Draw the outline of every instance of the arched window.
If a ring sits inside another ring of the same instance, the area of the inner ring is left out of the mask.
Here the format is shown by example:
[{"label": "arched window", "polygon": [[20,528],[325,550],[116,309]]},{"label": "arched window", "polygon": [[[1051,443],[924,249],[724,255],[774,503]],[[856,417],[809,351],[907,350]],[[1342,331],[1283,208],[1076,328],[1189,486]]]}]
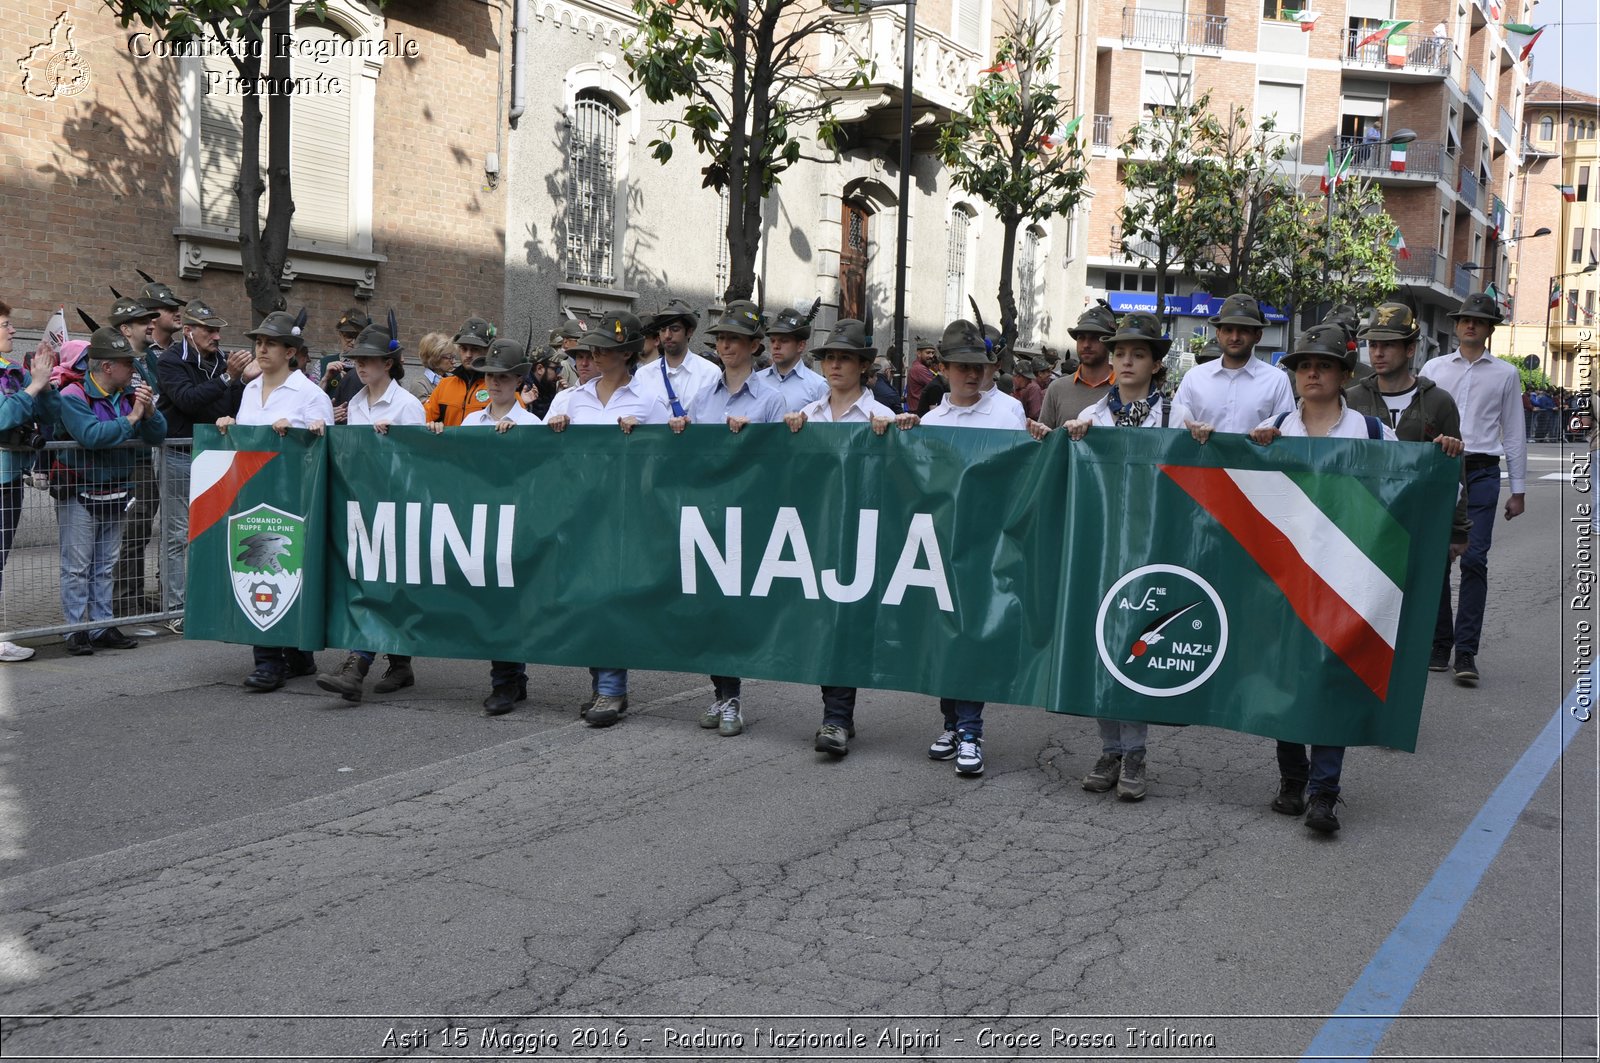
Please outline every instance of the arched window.
[{"label": "arched window", "polygon": [[1554,138],[1555,121],[1552,115],[1546,114],[1540,119],[1539,134],[1539,138],[1543,141],[1548,141]]},{"label": "arched window", "polygon": [[1568,140],[1575,139],[1576,135],[1577,120],[1573,117],[1569,117],[1566,124],[1566,136]]},{"label": "arched window", "polygon": [[957,204],[951,211],[949,218],[947,252],[945,318],[949,321],[969,316],[965,313],[965,301],[967,290],[967,263],[974,211],[965,204]]},{"label": "arched window", "polygon": [[617,151],[620,123],[618,106],[606,93],[586,88],[578,93],[573,105],[568,152],[565,273],[568,281],[607,287],[613,283],[613,243],[615,236]]},{"label": "arched window", "polygon": [[1022,345],[1032,347],[1037,342],[1038,306],[1040,299],[1040,288],[1038,270],[1044,233],[1038,226],[1030,226],[1021,235],[1017,251],[1016,290],[1015,294],[1018,315],[1017,326],[1017,340]]}]

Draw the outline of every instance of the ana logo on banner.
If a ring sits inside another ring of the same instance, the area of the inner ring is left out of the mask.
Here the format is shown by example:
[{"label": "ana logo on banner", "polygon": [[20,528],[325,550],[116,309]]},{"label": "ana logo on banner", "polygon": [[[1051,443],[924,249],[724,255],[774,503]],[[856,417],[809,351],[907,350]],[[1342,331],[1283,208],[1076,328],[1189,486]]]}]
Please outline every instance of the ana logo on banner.
[{"label": "ana logo on banner", "polygon": [[258,629],[266,631],[283,618],[300,594],[303,573],[306,519],[264,503],[228,519],[230,572],[235,599],[243,612]]},{"label": "ana logo on banner", "polygon": [[1196,689],[1214,674],[1224,659],[1228,638],[1228,620],[1221,599],[1209,583],[1188,569],[1170,565],[1149,565],[1130,571],[1113,584],[1102,600],[1096,619],[1096,636],[1100,661],[1119,683],[1139,693],[1156,697],[1173,697]]}]

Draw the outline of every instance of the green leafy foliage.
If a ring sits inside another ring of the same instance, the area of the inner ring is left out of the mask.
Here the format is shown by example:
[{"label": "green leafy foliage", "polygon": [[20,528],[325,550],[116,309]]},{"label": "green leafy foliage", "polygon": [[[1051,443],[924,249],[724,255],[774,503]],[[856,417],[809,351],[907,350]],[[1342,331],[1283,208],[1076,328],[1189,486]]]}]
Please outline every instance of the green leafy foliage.
[{"label": "green leafy foliage", "polygon": [[1068,214],[1081,199],[1086,175],[1085,157],[1078,129],[1081,119],[1050,75],[1061,42],[1041,16],[1017,15],[1000,39],[995,62],[971,89],[966,110],[953,116],[939,133],[938,152],[956,186],[987,203],[1004,226],[998,298],[1006,350],[1010,352],[1017,334],[1017,309],[1014,282],[1014,261],[1018,233],[1022,224]]}]

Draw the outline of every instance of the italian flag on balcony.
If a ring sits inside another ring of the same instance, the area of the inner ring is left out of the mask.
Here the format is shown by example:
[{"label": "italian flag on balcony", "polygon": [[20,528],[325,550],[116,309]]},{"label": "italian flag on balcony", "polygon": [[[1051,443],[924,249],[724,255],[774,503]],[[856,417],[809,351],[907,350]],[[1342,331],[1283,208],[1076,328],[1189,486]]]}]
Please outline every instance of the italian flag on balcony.
[{"label": "italian flag on balcony", "polygon": [[1391,67],[1404,67],[1407,61],[1408,49],[1408,39],[1405,34],[1393,33],[1387,38],[1386,53],[1386,64]]},{"label": "italian flag on balcony", "polygon": [[1548,309],[1554,309],[1559,306],[1560,302],[1561,291],[1559,279],[1552,280],[1552,285],[1549,296]]},{"label": "italian flag on balcony", "polygon": [[1348,179],[1351,166],[1351,153],[1347,152],[1336,161],[1334,148],[1330,148],[1327,155],[1326,170],[1321,180],[1320,189],[1321,193],[1325,195],[1331,190]]},{"label": "italian flag on balcony", "polygon": [[1564,201],[1570,203],[1576,201],[1576,188],[1571,185],[1559,184],[1555,186],[1561,194]]},{"label": "italian flag on balcony", "polygon": [[1378,28],[1357,43],[1356,48],[1360,49],[1368,45],[1390,40],[1397,32],[1413,24],[1413,20],[1383,20]]},{"label": "italian flag on balcony", "polygon": [[1519,61],[1527,61],[1536,42],[1543,32],[1545,27],[1536,27],[1526,24],[1510,23],[1503,26],[1511,48],[1516,52]]},{"label": "italian flag on balcony", "polygon": [[1406,171],[1407,155],[1407,143],[1397,143],[1390,146],[1389,168],[1395,172],[1402,172]]},{"label": "italian flag on balcony", "polygon": [[1308,33],[1313,31],[1315,23],[1320,16],[1320,12],[1305,10],[1289,11],[1285,12],[1292,21],[1298,23],[1302,32]]},{"label": "italian flag on balcony", "polygon": [[1393,236],[1389,242],[1389,246],[1393,249],[1400,260],[1406,260],[1411,258],[1411,254],[1402,235],[1401,231],[1397,228]]}]

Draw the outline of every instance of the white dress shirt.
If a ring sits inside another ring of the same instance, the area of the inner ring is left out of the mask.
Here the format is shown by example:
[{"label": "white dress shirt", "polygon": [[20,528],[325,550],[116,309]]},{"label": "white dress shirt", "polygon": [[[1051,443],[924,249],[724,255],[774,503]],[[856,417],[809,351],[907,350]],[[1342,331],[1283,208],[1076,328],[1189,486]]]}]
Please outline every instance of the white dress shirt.
[{"label": "white dress shirt", "polygon": [[875,418],[895,418],[894,412],[873,397],[870,389],[863,389],[861,394],[838,418],[833,415],[830,395],[826,395],[809,404],[801,411],[808,420],[837,423],[869,423]]},{"label": "white dress shirt", "polygon": [[825,379],[805,365],[803,360],[798,360],[789,374],[781,374],[775,364],[759,371],[755,374],[777,389],[784,401],[787,413],[801,411],[815,401],[828,395],[829,387]]},{"label": "white dress shirt", "polygon": [[370,402],[368,389],[364,387],[347,404],[346,425],[371,425],[381,421],[386,421],[393,425],[423,425],[426,419],[421,401],[397,381],[391,379],[383,396],[376,402]]},{"label": "white dress shirt", "polygon": [[1525,494],[1527,461],[1525,418],[1521,401],[1522,389],[1520,375],[1514,366],[1486,352],[1470,362],[1457,350],[1428,362],[1422,367],[1421,375],[1432,380],[1450,394],[1459,409],[1463,442],[1466,454],[1505,457],[1512,494]]},{"label": "white dress shirt", "polygon": [[514,402],[509,412],[501,417],[495,418],[487,407],[468,414],[463,418],[460,427],[495,426],[502,420],[508,420],[517,425],[541,425],[545,422],[520,404]]},{"label": "white dress shirt", "polygon": [[292,370],[285,381],[274,389],[263,403],[263,378],[259,376],[246,384],[236,422],[242,425],[271,425],[282,419],[288,419],[291,427],[304,429],[312,422],[321,421],[326,425],[334,424],[332,402],[322,389],[298,370]]},{"label": "white dress shirt", "polygon": [[971,406],[963,407],[951,404],[949,393],[942,397],[940,403],[921,418],[921,425],[1026,430],[1026,418],[1020,403],[995,389],[981,393],[977,402]]},{"label": "white dress shirt", "polygon": [[663,365],[682,410],[687,412],[695,399],[722,378],[722,370],[713,362],[690,351],[676,369],[668,366],[664,357],[655,360],[639,369],[633,380],[634,389],[644,395],[657,395],[670,405],[663,377]]},{"label": "white dress shirt", "polygon": [[1191,419],[1210,425],[1217,432],[1248,433],[1264,419],[1292,410],[1295,406],[1291,382],[1284,370],[1252,356],[1240,369],[1227,369],[1221,359],[1197,365],[1185,373],[1174,396],[1174,402],[1188,410]]},{"label": "white dress shirt", "polygon": [[[601,379],[597,377],[578,387],[566,389],[558,395],[569,396],[563,411],[574,425],[617,425],[623,418],[632,417],[644,424],[665,424],[672,417],[665,398],[640,386],[640,377],[636,375],[614,391],[607,402],[602,403],[598,395],[597,387]],[[553,403],[546,419],[557,413]]]},{"label": "white dress shirt", "polygon": [[[1327,434],[1326,438],[1371,439],[1366,416],[1350,408],[1341,397],[1342,415]],[[1283,437],[1309,437],[1298,406],[1284,418],[1281,424],[1277,424],[1277,415],[1268,417],[1255,427],[1277,427]],[[1380,419],[1376,419],[1381,429],[1381,438],[1388,441],[1398,441],[1395,432]]]}]

